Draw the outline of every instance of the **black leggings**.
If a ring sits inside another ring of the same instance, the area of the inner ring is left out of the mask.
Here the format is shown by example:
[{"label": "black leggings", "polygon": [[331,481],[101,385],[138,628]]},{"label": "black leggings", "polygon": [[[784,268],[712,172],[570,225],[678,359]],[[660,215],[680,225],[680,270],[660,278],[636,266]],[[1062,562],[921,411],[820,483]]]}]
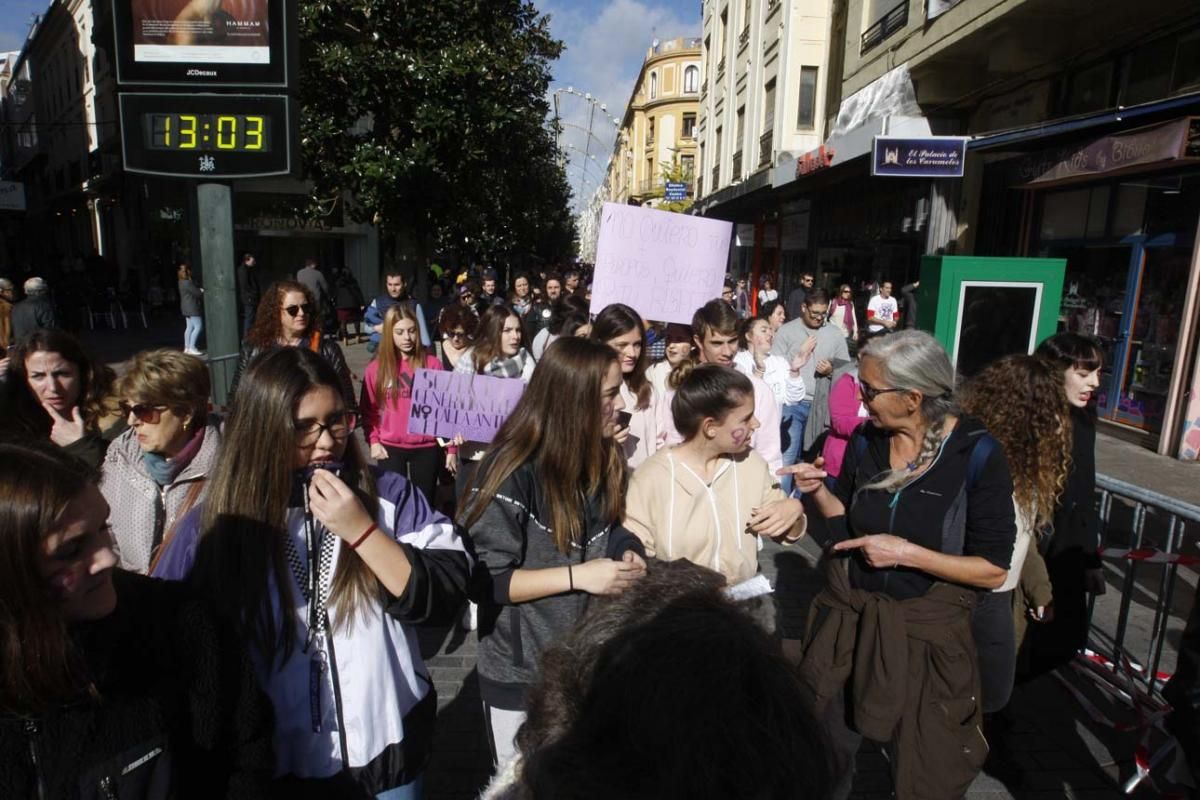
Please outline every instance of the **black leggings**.
[{"label": "black leggings", "polygon": [[387,458],[377,463],[381,468],[403,475],[421,491],[432,506],[434,500],[438,476],[442,463],[442,449],[436,445],[418,448],[401,448],[384,445],[388,454]]}]

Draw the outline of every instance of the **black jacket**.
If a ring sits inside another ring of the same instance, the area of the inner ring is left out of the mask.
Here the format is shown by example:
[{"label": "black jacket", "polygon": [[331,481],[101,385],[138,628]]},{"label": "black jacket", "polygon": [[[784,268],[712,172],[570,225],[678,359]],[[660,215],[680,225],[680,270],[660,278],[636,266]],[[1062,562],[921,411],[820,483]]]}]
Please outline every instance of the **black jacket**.
[{"label": "black jacket", "polygon": [[272,742],[273,728],[269,702],[259,689],[250,661],[225,629],[220,628],[206,608],[188,599],[185,587],[119,571],[114,574],[119,606],[109,618],[79,627],[76,639],[95,685],[98,698],[81,697],[78,702],[32,718],[0,717],[0,798],[155,800],[159,798],[266,798],[273,772]]},{"label": "black jacket", "polygon": [[[851,438],[839,477],[832,491],[849,511],[846,516],[829,519],[829,528],[835,539],[888,532],[938,552],[979,556],[1007,570],[1011,563],[1016,527],[1011,474],[1002,449],[995,446],[972,485],[968,486],[971,453],[986,432],[978,420],[962,416],[933,465],[897,493],[861,489],[888,469],[890,434],[870,424],[860,427]],[[851,557],[849,577],[853,588],[885,593],[900,601],[921,596],[937,581],[932,576],[912,570],[873,569],[858,557]],[[865,438],[865,449],[858,441]]]},{"label": "black jacket", "polygon": [[1096,426],[1093,410],[1072,408],[1072,442],[1071,463],[1063,494],[1053,515],[1053,535],[1048,544],[1048,555],[1052,556],[1070,550],[1081,550],[1089,567],[1099,568],[1101,564],[1097,551],[1099,546],[1099,520],[1095,505],[1096,468],[1095,453]]},{"label": "black jacket", "polygon": [[[318,351],[330,364],[338,375],[347,409],[357,409],[357,401],[354,392],[351,373],[340,347],[334,338],[321,335],[318,346]],[[243,343],[227,397],[227,405],[231,405],[242,376],[256,357],[270,348],[262,348],[249,343]]]},{"label": "black jacket", "polygon": [[240,303],[245,308],[256,309],[261,296],[261,292],[257,276],[257,267],[248,267],[245,263],[239,262],[236,266],[236,281]]},{"label": "black jacket", "polygon": [[55,329],[60,327],[58,317],[52,300],[46,295],[28,297],[13,306],[11,317],[11,335],[13,344],[19,344],[37,329]]}]

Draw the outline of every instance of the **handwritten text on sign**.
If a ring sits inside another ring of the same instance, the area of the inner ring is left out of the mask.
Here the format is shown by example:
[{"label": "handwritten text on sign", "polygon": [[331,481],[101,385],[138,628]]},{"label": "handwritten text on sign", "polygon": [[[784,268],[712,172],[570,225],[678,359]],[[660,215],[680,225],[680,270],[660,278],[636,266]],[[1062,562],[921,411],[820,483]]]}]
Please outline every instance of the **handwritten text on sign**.
[{"label": "handwritten text on sign", "polygon": [[524,383],[519,379],[497,378],[435,370],[417,369],[414,375],[408,433],[435,436],[450,439],[459,433],[468,441],[488,443],[492,441],[495,435],[519,400],[524,390]]},{"label": "handwritten text on sign", "polygon": [[605,203],[602,210],[590,311],[595,314],[611,303],[623,303],[635,308],[645,319],[689,324],[696,309],[720,295],[727,266],[732,225],[728,222],[620,204]]}]

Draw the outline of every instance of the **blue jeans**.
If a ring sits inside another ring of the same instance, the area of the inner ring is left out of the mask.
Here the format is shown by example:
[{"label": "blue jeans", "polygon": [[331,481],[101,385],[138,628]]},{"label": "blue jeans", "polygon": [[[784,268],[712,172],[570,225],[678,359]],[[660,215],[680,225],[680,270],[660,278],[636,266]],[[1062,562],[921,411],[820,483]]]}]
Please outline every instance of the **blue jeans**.
[{"label": "blue jeans", "polygon": [[198,343],[200,335],[203,329],[203,318],[200,316],[189,316],[185,318],[186,322],[185,331],[185,350],[198,350]]},{"label": "blue jeans", "polygon": [[[796,404],[785,404],[782,409],[781,416],[781,447],[784,466],[791,466],[799,461],[803,445],[804,433],[806,423],[811,411],[811,401],[806,400]],[[780,483],[785,493],[791,494],[794,482],[791,475],[782,476]]]},{"label": "blue jeans", "polygon": [[376,800],[420,800],[423,796],[423,776],[419,776],[414,780],[407,784],[389,789],[376,795]]}]

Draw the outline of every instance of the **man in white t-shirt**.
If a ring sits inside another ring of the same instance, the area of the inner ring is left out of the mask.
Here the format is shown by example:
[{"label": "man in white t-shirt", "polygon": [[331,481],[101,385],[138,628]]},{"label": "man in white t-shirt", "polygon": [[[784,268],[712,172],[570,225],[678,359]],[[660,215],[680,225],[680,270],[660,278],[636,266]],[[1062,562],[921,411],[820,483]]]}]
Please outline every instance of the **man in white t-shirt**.
[{"label": "man in white t-shirt", "polygon": [[886,330],[891,331],[897,328],[900,316],[898,306],[898,301],[892,295],[892,283],[888,281],[881,281],[878,293],[870,299],[867,310],[867,315],[869,331],[874,333]]}]

